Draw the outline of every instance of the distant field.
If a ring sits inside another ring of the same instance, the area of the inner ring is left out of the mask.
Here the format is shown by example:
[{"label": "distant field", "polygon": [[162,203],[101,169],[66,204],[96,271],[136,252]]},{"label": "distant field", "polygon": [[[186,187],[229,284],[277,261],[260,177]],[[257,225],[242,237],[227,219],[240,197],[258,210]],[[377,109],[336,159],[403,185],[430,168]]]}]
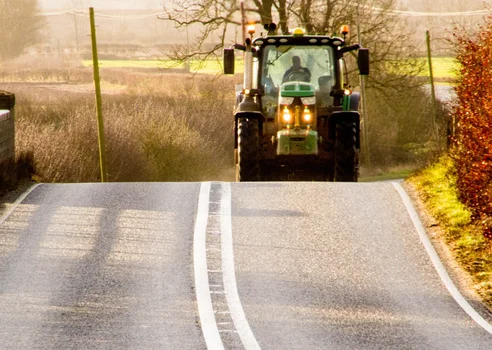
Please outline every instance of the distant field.
[{"label": "distant field", "polygon": [[[438,82],[444,82],[448,83],[458,77],[459,71],[459,65],[455,58],[451,57],[432,57],[433,78]],[[393,64],[388,63],[386,66],[389,71],[394,71],[395,74],[405,74],[405,71],[395,67],[398,63],[403,62],[408,66],[408,71],[406,74],[410,75],[415,74],[413,71],[413,67],[421,67],[424,69],[417,75],[421,77],[429,77],[429,72],[428,57],[421,57],[416,59],[409,59],[404,61],[392,62]]]},{"label": "distant field", "polygon": [[[185,65],[176,61],[164,60],[100,60],[99,64],[101,68],[126,68],[149,69],[184,69]],[[434,57],[432,60],[434,74],[434,78],[439,79],[453,79],[457,77],[458,62],[452,57]],[[216,74],[221,72],[222,70],[221,62],[214,60],[210,60],[205,62],[192,61],[190,67],[190,71],[209,74]],[[236,70],[238,73],[243,71],[243,64],[241,60],[236,60]],[[92,60],[84,60],[82,64],[86,67],[92,66]],[[428,67],[419,76],[429,76]],[[423,57],[419,59],[425,63],[427,67],[427,57]]]},{"label": "distant field", "polygon": [[[151,69],[160,68],[166,68],[170,66],[170,63],[164,61],[154,60],[99,60],[99,66],[102,68],[147,68]],[[83,60],[83,64],[85,67],[89,67],[93,65],[93,60]]]},{"label": "distant field", "polygon": [[[441,79],[452,79],[457,78],[458,74],[458,70],[459,68],[458,63],[455,58],[449,57],[433,57],[432,60],[433,74],[434,78]],[[429,76],[429,72],[427,68],[427,70],[420,75],[422,76]],[[425,61],[427,64],[427,58],[421,58],[426,60]]]},{"label": "distant field", "polygon": [[[102,68],[125,68],[148,69],[184,69],[186,64],[175,61],[167,60],[99,60],[99,66]],[[190,71],[209,74],[216,74],[222,71],[221,63],[216,60],[210,60],[205,62],[195,61],[190,62]],[[86,67],[89,67],[93,64],[92,60],[84,60],[82,64]],[[236,62],[238,73],[242,68],[242,62]]]}]

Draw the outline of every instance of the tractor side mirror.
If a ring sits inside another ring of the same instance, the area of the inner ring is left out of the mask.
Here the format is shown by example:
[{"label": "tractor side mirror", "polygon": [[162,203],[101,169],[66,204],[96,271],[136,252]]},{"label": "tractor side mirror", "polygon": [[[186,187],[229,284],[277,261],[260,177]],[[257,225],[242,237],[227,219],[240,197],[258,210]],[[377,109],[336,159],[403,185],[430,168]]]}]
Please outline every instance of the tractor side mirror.
[{"label": "tractor side mirror", "polygon": [[358,52],[358,64],[360,75],[369,75],[369,65],[370,67],[369,60],[369,49],[365,48],[360,48]]},{"label": "tractor side mirror", "polygon": [[223,60],[224,74],[229,75],[233,75],[235,70],[235,63],[234,48],[225,48],[223,54]]}]

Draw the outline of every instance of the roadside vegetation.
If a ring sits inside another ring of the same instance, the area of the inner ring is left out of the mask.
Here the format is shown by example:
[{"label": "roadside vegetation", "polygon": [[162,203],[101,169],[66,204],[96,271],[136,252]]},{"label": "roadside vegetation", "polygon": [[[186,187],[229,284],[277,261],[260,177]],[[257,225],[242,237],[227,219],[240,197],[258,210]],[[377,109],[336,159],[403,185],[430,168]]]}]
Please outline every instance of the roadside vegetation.
[{"label": "roadside vegetation", "polygon": [[490,242],[483,236],[481,225],[472,219],[472,213],[461,201],[457,186],[458,176],[455,161],[449,156],[443,156],[438,162],[414,174],[407,179],[418,191],[431,217],[436,221],[435,225],[439,228],[439,238],[446,242],[452,251],[456,260],[471,276],[474,284],[473,288],[483,299],[492,308],[492,252]]},{"label": "roadside vegetation", "polygon": [[470,36],[466,34],[457,35],[458,54],[457,58],[461,65],[459,84],[456,89],[458,100],[458,105],[455,111],[455,117],[457,122],[455,142],[456,144],[455,153],[458,178],[457,183],[460,198],[471,210],[473,219],[481,223],[484,236],[492,241],[492,102],[492,18],[489,18],[487,23],[479,29],[478,35]]},{"label": "roadside vegetation", "polygon": [[[195,76],[168,74],[141,75],[130,72],[110,70],[103,72],[103,111],[105,124],[107,163],[110,181],[182,181],[231,180],[233,164],[232,153],[233,145],[230,111],[234,88],[231,79]],[[91,71],[87,68],[88,72],[78,73],[76,84],[14,84],[4,87],[16,93],[16,149],[18,154],[31,153],[38,179],[48,182],[86,182],[99,181],[99,160],[94,95],[91,83]]]},{"label": "roadside vegetation", "polygon": [[474,33],[463,31],[456,35],[457,61],[460,63],[456,88],[457,102],[452,112],[455,121],[453,128],[452,147],[446,156],[441,158],[437,163],[419,172],[408,179],[420,192],[427,208],[442,230],[442,236],[452,249],[457,260],[466,271],[470,273],[476,290],[492,308],[492,131],[492,106],[491,102],[492,90],[490,82],[492,78],[491,68],[492,64],[492,17]]}]

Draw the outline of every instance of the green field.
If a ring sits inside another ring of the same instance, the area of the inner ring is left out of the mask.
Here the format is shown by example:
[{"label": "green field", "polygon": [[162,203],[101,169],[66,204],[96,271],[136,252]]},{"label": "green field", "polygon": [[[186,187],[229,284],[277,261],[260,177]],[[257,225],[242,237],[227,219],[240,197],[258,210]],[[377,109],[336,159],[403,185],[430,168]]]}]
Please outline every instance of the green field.
[{"label": "green field", "polygon": [[[185,69],[185,64],[177,61],[169,60],[100,60],[99,64],[101,68],[124,68],[147,69]],[[438,79],[456,79],[458,71],[458,63],[453,57],[436,57],[432,59],[434,78]],[[209,60],[203,62],[196,60],[190,62],[190,71],[195,72],[209,74],[216,74],[222,71],[221,61],[213,60]],[[426,57],[421,57],[418,62],[426,64],[426,69],[418,75],[424,77],[429,76],[429,74]],[[241,73],[243,68],[242,60],[236,60],[236,72]],[[92,66],[92,60],[84,60],[82,64],[86,67]]]},{"label": "green field", "polygon": [[[171,60],[99,60],[99,64],[100,68],[123,68],[146,69],[185,69],[185,63]],[[210,60],[202,62],[202,61],[195,60],[190,62],[190,72],[195,72],[209,74],[216,74],[222,71],[221,63],[216,60]],[[93,64],[92,60],[83,60],[83,66],[88,67],[92,66]],[[236,62],[238,73],[242,68],[242,62]]]},{"label": "green field", "polygon": [[[434,57],[432,59],[433,77],[439,79],[453,79],[457,78],[458,74],[458,70],[459,68],[458,63],[455,58],[449,57]],[[421,76],[429,76],[428,68],[425,72],[422,72]],[[427,58],[425,58],[425,62],[428,62]]]},{"label": "green field", "polygon": [[[414,68],[421,67],[423,70],[416,75],[420,77],[429,77],[430,73],[429,72],[428,57],[421,57],[416,59],[409,59],[396,62],[389,62],[385,65],[387,70],[396,74],[405,74],[410,75],[415,74]],[[433,57],[432,60],[433,76],[438,82],[443,80],[447,81],[452,80],[457,78],[459,73],[459,65],[455,58],[451,57]],[[399,63],[403,63],[403,70],[402,67]]]},{"label": "green field", "polygon": [[[102,68],[147,68],[151,69],[160,68],[168,68],[172,63],[158,60],[99,60],[99,66]],[[89,67],[93,65],[93,60],[83,60],[83,64],[85,67]]]}]

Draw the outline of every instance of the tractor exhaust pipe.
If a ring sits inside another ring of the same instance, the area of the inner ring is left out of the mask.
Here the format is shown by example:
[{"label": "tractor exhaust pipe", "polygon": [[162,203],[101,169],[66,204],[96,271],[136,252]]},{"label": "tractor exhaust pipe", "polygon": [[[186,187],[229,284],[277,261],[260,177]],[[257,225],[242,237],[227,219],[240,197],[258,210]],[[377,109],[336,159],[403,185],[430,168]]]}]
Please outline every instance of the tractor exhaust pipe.
[{"label": "tractor exhaust pipe", "polygon": [[238,105],[237,112],[259,112],[259,107],[251,93],[253,86],[253,54],[251,42],[251,38],[247,38],[245,42],[244,65],[244,75],[243,88],[244,98],[242,102]]},{"label": "tractor exhaust pipe", "polygon": [[245,49],[244,58],[244,75],[243,88],[246,95],[250,95],[249,94],[252,88],[253,72],[253,54],[252,50],[251,39],[250,38],[246,38],[245,43],[246,51]]}]

